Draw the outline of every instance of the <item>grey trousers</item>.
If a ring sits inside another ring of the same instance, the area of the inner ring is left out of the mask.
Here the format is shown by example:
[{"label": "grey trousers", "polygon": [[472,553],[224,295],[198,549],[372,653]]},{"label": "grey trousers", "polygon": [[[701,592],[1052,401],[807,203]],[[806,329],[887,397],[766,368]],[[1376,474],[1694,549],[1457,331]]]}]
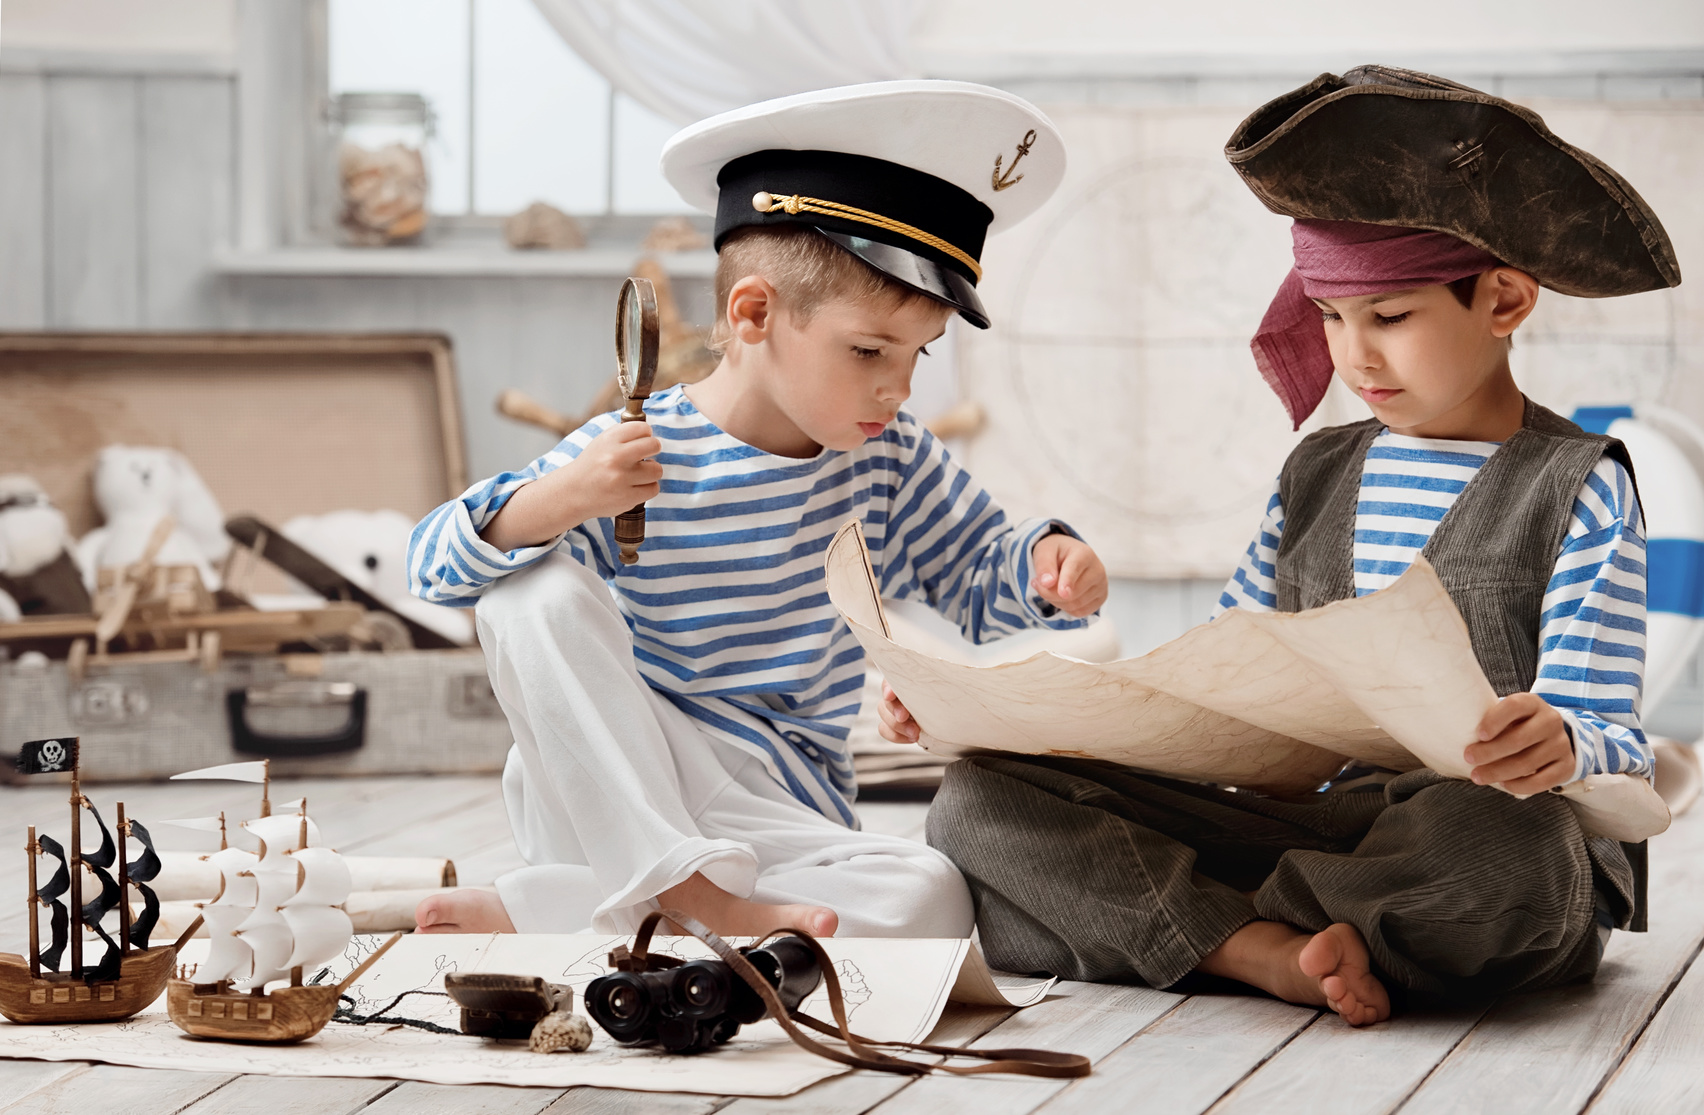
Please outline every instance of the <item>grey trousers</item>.
[{"label": "grey trousers", "polygon": [[1315,933],[1341,921],[1358,928],[1386,985],[1410,1005],[1463,1003],[1592,977],[1602,952],[1601,924],[1623,924],[1632,902],[1633,877],[1619,844],[1585,837],[1565,802],[1549,794],[1518,800],[1502,792],[1422,770],[1400,776],[1382,788],[1317,795],[1301,804],[1166,779],[1106,763],[1078,759],[974,757],[950,766],[927,820],[928,842],[955,861],[972,889],[984,951],[995,968],[1085,980],[1174,986],[1238,928],[1257,919],[1281,921]]}]

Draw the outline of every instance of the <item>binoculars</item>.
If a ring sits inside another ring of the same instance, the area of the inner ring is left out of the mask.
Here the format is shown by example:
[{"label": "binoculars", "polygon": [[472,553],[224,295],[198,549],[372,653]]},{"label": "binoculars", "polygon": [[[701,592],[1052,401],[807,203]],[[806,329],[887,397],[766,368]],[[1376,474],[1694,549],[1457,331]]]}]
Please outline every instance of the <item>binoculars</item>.
[{"label": "binoculars", "polygon": [[[655,971],[619,971],[594,979],[584,992],[585,1011],[617,1042],[628,1046],[654,1042],[670,1053],[697,1053],[730,1040],[742,1026],[764,1019],[768,1010],[761,996],[722,960],[702,959]],[[819,986],[823,976],[815,955],[801,939],[790,936],[777,939],[764,946],[741,949],[741,955],[764,977],[790,1013]]]}]

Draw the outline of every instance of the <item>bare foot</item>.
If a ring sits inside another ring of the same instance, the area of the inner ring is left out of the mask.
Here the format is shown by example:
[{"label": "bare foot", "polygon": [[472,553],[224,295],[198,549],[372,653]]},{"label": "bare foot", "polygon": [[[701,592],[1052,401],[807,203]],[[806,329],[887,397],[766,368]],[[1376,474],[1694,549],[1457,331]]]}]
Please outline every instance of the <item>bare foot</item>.
[{"label": "bare foot", "polygon": [[415,913],[418,933],[487,933],[492,932],[515,933],[515,928],[499,896],[493,891],[478,889],[462,889],[428,896],[417,905]]},{"label": "bare foot", "polygon": [[801,929],[818,937],[831,937],[838,928],[838,915],[829,908],[804,904],[765,904],[737,897],[712,883],[701,874],[696,873],[687,880],[658,894],[657,903],[662,909],[675,909],[692,916],[720,936],[761,936],[777,930]]},{"label": "bare foot", "polygon": [[1200,962],[1197,970],[1246,982],[1292,1003],[1331,1008],[1353,1027],[1384,1021],[1390,1014],[1389,995],[1371,971],[1369,951],[1358,930],[1345,923],[1334,924],[1318,934],[1309,934],[1281,922],[1257,921],[1244,926]]},{"label": "bare foot", "polygon": [[1310,938],[1297,956],[1297,964],[1304,976],[1317,981],[1328,1006],[1352,1025],[1359,1026],[1382,1021],[1390,1016],[1389,997],[1381,982],[1371,973],[1369,951],[1362,936],[1354,926],[1338,922]]}]

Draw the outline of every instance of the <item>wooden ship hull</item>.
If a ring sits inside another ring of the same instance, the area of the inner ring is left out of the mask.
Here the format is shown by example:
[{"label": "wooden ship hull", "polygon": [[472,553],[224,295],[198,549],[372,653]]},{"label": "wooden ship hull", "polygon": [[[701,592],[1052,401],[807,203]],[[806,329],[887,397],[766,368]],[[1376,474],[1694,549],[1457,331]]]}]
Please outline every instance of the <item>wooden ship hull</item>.
[{"label": "wooden ship hull", "polygon": [[0,953],[0,1013],[15,1023],[40,1024],[112,1021],[126,1019],[153,1003],[165,989],[176,960],[176,948],[170,945],[129,952],[123,958],[117,980],[87,981],[67,973],[44,972],[41,976],[32,977],[27,959],[14,953]]},{"label": "wooden ship hull", "polygon": [[187,979],[173,978],[166,983],[168,1013],[173,1022],[191,1035],[218,1040],[263,1043],[288,1043],[300,1041],[317,1034],[331,1019],[339,1004],[341,985],[280,987],[260,996],[233,989],[229,983],[199,984]]}]

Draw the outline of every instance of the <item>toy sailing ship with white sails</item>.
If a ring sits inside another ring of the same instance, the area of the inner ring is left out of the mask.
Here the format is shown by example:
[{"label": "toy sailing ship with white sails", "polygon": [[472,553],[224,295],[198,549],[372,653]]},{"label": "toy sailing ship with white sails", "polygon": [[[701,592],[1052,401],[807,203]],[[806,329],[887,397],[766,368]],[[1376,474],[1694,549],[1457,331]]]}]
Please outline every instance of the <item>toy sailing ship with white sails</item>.
[{"label": "toy sailing ship with white sails", "polygon": [[[219,828],[222,848],[207,858],[222,876],[220,893],[200,908],[211,940],[205,960],[172,976],[166,983],[168,1013],[174,1023],[195,1036],[232,1041],[291,1042],[310,1037],[324,1027],[336,1011],[342,991],[400,936],[394,937],[337,984],[304,984],[303,973],[343,954],[354,929],[343,905],[351,890],[351,871],[341,855],[318,843],[318,830],[307,814],[305,800],[289,803],[294,813],[272,814],[266,760],[213,767],[174,776],[180,779],[229,779],[263,784],[259,815],[241,826],[258,841],[258,853],[228,845],[222,816],[173,822],[190,828]],[[267,991],[267,985],[283,979],[289,984]]]},{"label": "toy sailing ship with white sails", "polygon": [[[93,803],[81,793],[78,778],[79,739],[72,737],[26,742],[17,758],[17,769],[24,774],[71,774],[69,843],[64,846],[30,825],[27,836],[29,957],[0,952],[0,1013],[18,1023],[59,1023],[124,1020],[155,1001],[171,974],[181,940],[173,945],[150,947],[149,940],[160,912],[157,897],[147,885],[161,866],[146,827],[126,817],[123,802],[116,805],[116,840]],[[86,808],[102,834],[100,848],[89,854],[82,850],[81,814]],[[98,961],[86,963],[85,936],[91,931],[105,947]],[[57,867],[45,886],[38,883],[37,860],[41,855],[57,861]],[[42,948],[39,913],[44,906],[50,913],[50,942]],[[87,902],[82,899],[85,871],[99,884],[99,893]],[[142,844],[143,854],[132,863],[128,852],[131,838]],[[138,915],[130,903],[133,889],[143,899],[143,909]],[[116,941],[104,924],[116,913]]]}]

